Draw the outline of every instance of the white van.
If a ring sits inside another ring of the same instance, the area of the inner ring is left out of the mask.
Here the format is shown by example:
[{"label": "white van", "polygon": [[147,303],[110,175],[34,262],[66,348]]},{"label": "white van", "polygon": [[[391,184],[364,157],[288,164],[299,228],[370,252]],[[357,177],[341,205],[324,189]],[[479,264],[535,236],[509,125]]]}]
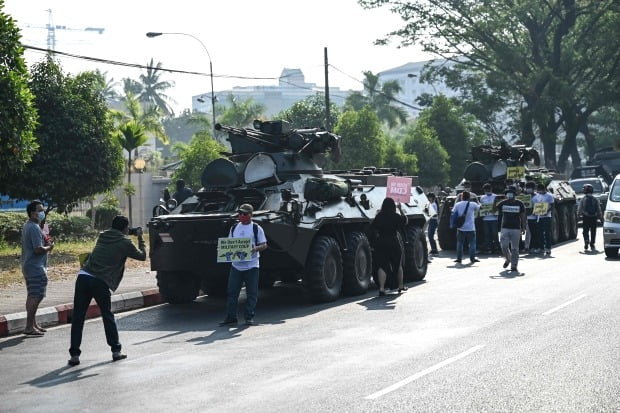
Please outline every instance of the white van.
[{"label": "white van", "polygon": [[618,174],[613,181],[611,185],[609,195],[604,214],[603,232],[604,240],[604,247],[606,256],[611,258],[618,256],[618,251],[620,247],[620,174]]}]

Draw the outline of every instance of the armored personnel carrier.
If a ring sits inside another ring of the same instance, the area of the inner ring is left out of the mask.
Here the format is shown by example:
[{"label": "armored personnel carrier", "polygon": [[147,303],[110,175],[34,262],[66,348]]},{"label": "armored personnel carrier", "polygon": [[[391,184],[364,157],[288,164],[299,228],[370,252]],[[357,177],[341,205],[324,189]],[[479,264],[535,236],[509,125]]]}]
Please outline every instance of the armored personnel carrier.
[{"label": "armored personnel carrier", "polygon": [[[260,286],[270,287],[277,281],[301,283],[308,297],[317,303],[336,300],[341,294],[356,295],[367,292],[373,276],[371,224],[386,195],[387,178],[395,172],[371,168],[338,174],[326,174],[316,163],[329,152],[332,160],[337,160],[340,152],[339,136],[320,129],[293,129],[284,121],[254,121],[254,128],[235,128],[217,124],[216,129],[227,132],[231,153],[208,164],[202,173],[200,190],[171,211],[160,205],[149,223],[151,269],[157,272],[158,287],[169,303],[180,303],[194,300],[202,289],[205,294],[217,296],[225,294],[230,264],[217,263],[218,238],[227,237],[231,228],[237,221],[237,209],[246,202],[254,207],[253,221],[261,225],[267,237],[268,249],[260,253]],[[427,201],[422,188],[413,186],[409,201],[401,205],[410,222],[401,235],[404,260],[404,272],[407,280],[423,280],[427,270],[427,246],[423,229],[429,217],[424,211]]]},{"label": "armored personnel carrier", "polygon": [[[577,235],[577,195],[568,182],[561,176],[553,172],[539,167],[540,159],[538,152],[534,149],[519,145],[510,145],[503,143],[499,146],[483,145],[473,147],[471,151],[473,161],[466,168],[464,172],[464,178],[459,187],[460,189],[465,181],[471,185],[471,192],[477,195],[483,195],[482,186],[486,183],[490,183],[495,194],[503,194],[506,187],[510,184],[516,185],[520,182],[534,181],[546,185],[547,189],[554,197],[554,205],[552,215],[552,244],[571,239],[575,239]],[[439,246],[444,250],[451,250],[456,248],[456,231],[449,227],[450,215],[457,196],[452,195],[445,198],[440,206],[438,229]],[[479,234],[482,228],[477,228]],[[481,240],[481,236],[476,239]]]}]

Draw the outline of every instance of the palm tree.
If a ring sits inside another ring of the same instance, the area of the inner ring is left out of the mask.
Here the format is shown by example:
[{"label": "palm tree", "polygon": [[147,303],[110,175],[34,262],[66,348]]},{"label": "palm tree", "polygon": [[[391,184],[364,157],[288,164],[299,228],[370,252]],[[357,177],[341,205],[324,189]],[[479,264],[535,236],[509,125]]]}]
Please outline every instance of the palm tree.
[{"label": "palm tree", "polygon": [[370,106],[381,120],[387,123],[389,128],[393,128],[399,124],[405,124],[407,119],[407,113],[405,109],[401,107],[392,105],[397,101],[395,97],[401,90],[400,84],[395,80],[380,83],[379,76],[374,74],[368,70],[364,74],[365,78],[363,82],[364,86],[364,93],[356,92],[352,93],[346,100],[346,106],[354,110],[360,111],[364,106]]},{"label": "palm tree", "polygon": [[143,87],[141,83],[130,78],[123,78],[122,81],[123,91],[126,95],[130,93],[135,96],[140,95],[138,94],[142,93]]},{"label": "palm tree", "polygon": [[251,98],[239,101],[231,93],[227,97],[227,103],[225,111],[220,115],[218,121],[224,124],[239,127],[244,127],[251,126],[253,121],[263,115],[265,109],[264,105],[256,102]]},{"label": "palm tree", "polygon": [[142,86],[142,89],[138,96],[139,101],[146,105],[153,105],[159,107],[163,113],[169,116],[174,114],[169,102],[177,103],[173,99],[165,94],[165,91],[174,86],[174,82],[165,81],[161,80],[161,71],[162,63],[158,62],[155,66],[152,57],[150,61],[147,65],[146,73],[140,75],[140,82]]},{"label": "palm tree", "polygon": [[97,85],[102,95],[107,101],[116,100],[120,97],[115,88],[118,86],[118,82],[114,82],[113,78],[107,79],[107,72],[102,72],[97,68],[94,73],[97,79]]},{"label": "palm tree", "polygon": [[142,146],[147,142],[148,138],[145,132],[144,126],[135,120],[130,120],[120,125],[117,129],[116,137],[122,148],[128,152],[128,158],[127,165],[128,177],[126,191],[128,198],[128,214],[130,226],[132,222],[132,196],[134,192],[131,182],[132,156],[132,151],[137,150],[138,147]]}]

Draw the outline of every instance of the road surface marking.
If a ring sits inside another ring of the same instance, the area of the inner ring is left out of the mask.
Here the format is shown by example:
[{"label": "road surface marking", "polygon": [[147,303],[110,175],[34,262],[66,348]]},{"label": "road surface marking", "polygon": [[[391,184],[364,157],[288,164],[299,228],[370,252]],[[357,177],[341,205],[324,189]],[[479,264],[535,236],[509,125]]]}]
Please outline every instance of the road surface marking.
[{"label": "road surface marking", "polygon": [[406,378],[384,389],[365,397],[365,399],[371,400],[376,399],[382,396],[408,384],[443,367],[444,367],[461,359],[485,347],[485,345],[477,345],[464,352],[461,353],[420,372]]},{"label": "road surface marking", "polygon": [[548,315],[553,313],[577,301],[587,296],[586,294],[583,294],[563,304],[545,312],[541,314],[543,315]]}]

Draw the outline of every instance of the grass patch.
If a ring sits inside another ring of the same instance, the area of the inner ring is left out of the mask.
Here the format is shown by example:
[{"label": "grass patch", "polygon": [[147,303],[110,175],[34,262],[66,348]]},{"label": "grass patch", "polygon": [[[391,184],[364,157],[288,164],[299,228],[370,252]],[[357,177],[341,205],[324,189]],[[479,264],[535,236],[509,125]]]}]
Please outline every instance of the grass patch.
[{"label": "grass patch", "polygon": [[[48,278],[50,282],[67,279],[75,277],[79,269],[78,254],[92,251],[97,238],[88,239],[84,238],[79,240],[69,240],[57,241],[52,252],[48,257]],[[2,243],[0,246],[0,289],[13,285],[24,284],[23,275],[21,269],[21,245]],[[145,262],[128,259],[126,262],[126,270],[139,268],[150,269],[150,264],[148,256]],[[148,247],[148,237],[145,233],[145,240]],[[131,237],[136,245],[135,237]]]}]

